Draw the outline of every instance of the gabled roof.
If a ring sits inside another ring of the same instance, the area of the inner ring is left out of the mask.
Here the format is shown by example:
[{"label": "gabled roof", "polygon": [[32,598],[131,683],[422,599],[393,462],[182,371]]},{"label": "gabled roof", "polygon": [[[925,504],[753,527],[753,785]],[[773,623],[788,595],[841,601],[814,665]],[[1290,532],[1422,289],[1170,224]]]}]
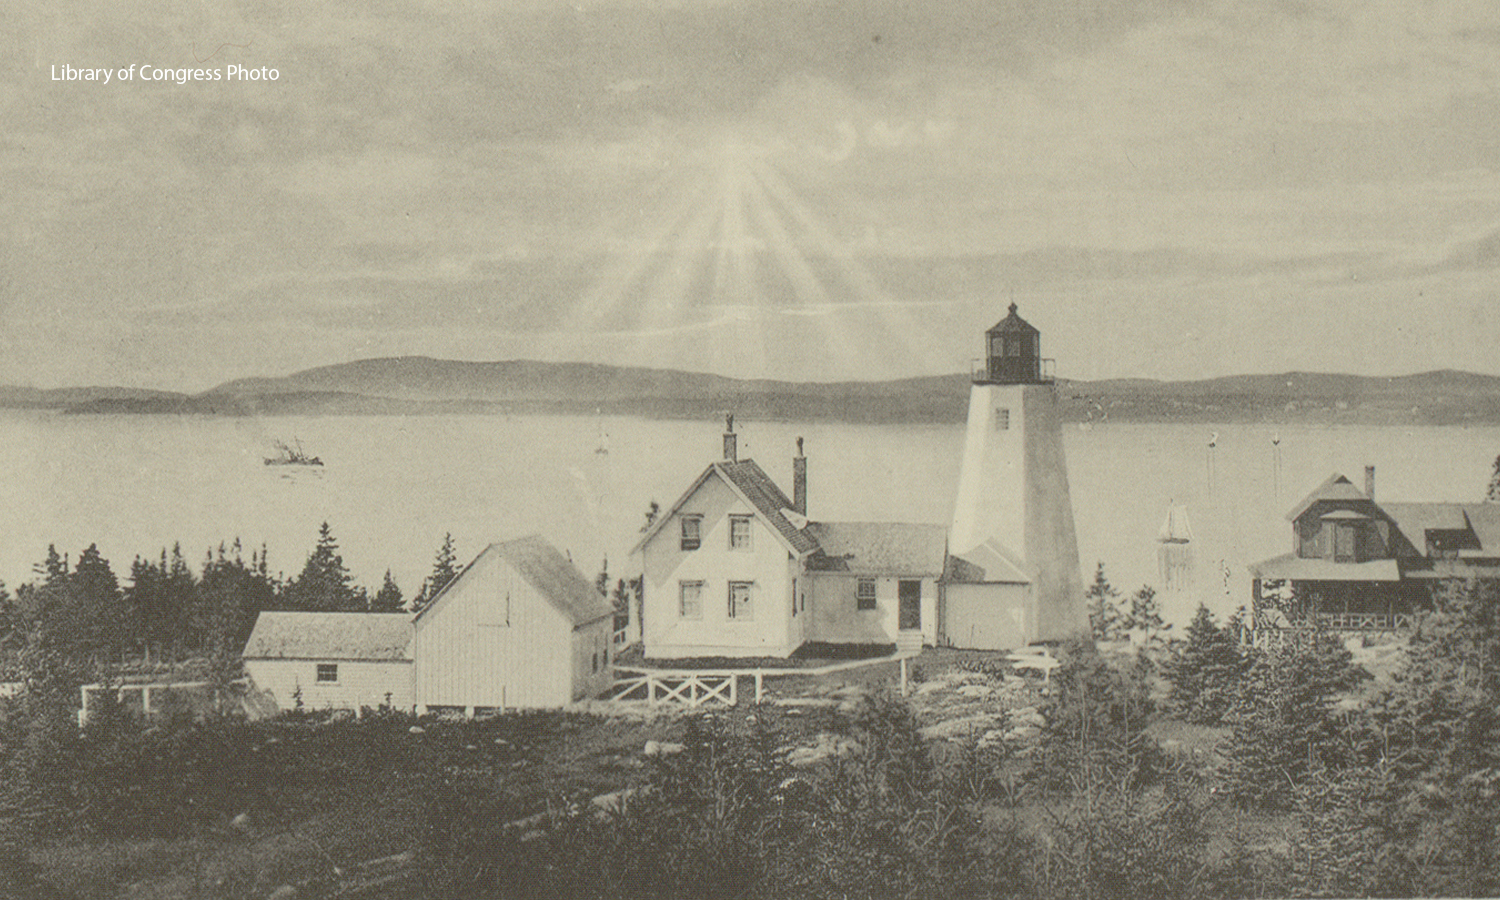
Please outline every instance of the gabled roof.
[{"label": "gabled roof", "polygon": [[783,512],[793,507],[793,501],[786,496],[752,459],[735,462],[723,461],[711,463],[674,504],[660,515],[632,549],[632,553],[637,552],[657,534],[680,508],[702,485],[710,476],[717,475],[754,510],[793,553],[804,556],[819,549],[817,541],[804,530],[797,527]]},{"label": "gabled roof", "polygon": [[944,577],[949,583],[1012,583],[1025,584],[1034,581],[1034,575],[1019,557],[992,538],[960,556],[950,556]]},{"label": "gabled roof", "polygon": [[546,600],[576,627],[613,615],[613,607],[576,565],[544,538],[537,534],[505,542],[490,544],[414,618],[420,619],[443,601],[481,560],[493,556],[504,560]]},{"label": "gabled roof", "polygon": [[245,659],[284,659],[350,661],[411,661],[412,616],[402,613],[265,611],[259,614],[242,654]]},{"label": "gabled roof", "polygon": [[895,523],[845,522],[810,522],[807,531],[821,548],[821,553],[814,554],[808,561],[809,570],[845,572],[864,575],[898,575],[939,577],[943,574],[946,551],[946,527],[939,525]]},{"label": "gabled roof", "polygon": [[1370,498],[1357,488],[1342,474],[1334,473],[1314,490],[1286,515],[1287,520],[1295,520],[1316,503],[1322,501],[1364,501],[1369,502]]}]

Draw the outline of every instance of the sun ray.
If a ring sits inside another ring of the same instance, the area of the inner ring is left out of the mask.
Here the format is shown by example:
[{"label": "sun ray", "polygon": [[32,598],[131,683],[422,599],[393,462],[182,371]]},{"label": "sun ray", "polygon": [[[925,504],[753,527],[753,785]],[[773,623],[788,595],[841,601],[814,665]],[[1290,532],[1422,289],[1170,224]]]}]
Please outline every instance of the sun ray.
[{"label": "sun ray", "polygon": [[[837,306],[803,254],[794,242],[790,232],[777,214],[775,205],[759,178],[751,178],[747,187],[749,205],[765,234],[778,263],[792,284],[798,301],[802,307],[817,305],[833,308]],[[820,345],[834,361],[839,372],[854,372],[862,358],[851,333],[862,329],[860,320],[836,322],[833,315],[827,313],[814,316],[825,336]]]},{"label": "sun ray", "polygon": [[681,313],[688,305],[688,291],[702,271],[699,260],[707,251],[710,238],[721,218],[721,204],[713,203],[704,205],[687,223],[677,235],[676,244],[669,259],[646,290],[645,305],[640,318],[643,327],[649,330],[660,329],[672,323],[674,315]]},{"label": "sun ray", "polygon": [[610,262],[588,291],[572,309],[562,328],[564,335],[574,335],[593,332],[606,316],[621,306],[631,288],[638,285],[672,239],[703,204],[711,186],[696,180],[686,187],[675,204],[646,233],[643,239],[633,242],[634,249],[625,249],[614,254]]},{"label": "sun ray", "polygon": [[852,304],[850,311],[869,312],[869,318],[861,317],[860,323],[874,346],[900,349],[908,354],[917,353],[922,345],[917,336],[925,329],[914,319],[903,305],[894,301],[842,241],[836,238],[772,167],[758,160],[752,160],[751,170],[761,187],[786,211],[801,230],[811,238],[815,249],[832,261],[847,283],[863,303]]}]

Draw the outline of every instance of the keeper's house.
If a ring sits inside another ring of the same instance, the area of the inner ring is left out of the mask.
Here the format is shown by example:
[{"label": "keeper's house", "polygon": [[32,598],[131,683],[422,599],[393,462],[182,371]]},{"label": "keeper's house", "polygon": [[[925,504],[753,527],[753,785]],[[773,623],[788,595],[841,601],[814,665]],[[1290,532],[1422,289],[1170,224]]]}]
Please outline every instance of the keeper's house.
[{"label": "keeper's house", "polygon": [[724,458],[706,467],[677,502],[662,513],[636,545],[643,566],[643,650],[648,658],[788,656],[805,643],[896,645],[903,650],[938,643],[938,585],[946,558],[946,529],[939,524],[810,522],[807,518],[807,462],[799,442],[793,462],[793,497],[788,498],[756,462],[737,458],[737,440],[731,417],[724,435]]},{"label": "keeper's house", "polygon": [[410,709],[413,703],[413,635],[410,615],[401,613],[261,611],[241,656],[246,672],[256,689],[270,696],[282,712],[296,708],[298,697],[306,710],[379,708]]},{"label": "keeper's house", "polygon": [[442,707],[466,709],[555,708],[603,693],[612,684],[611,647],[614,609],[567,557],[538,535],[489,545],[415,617],[415,700],[419,713]]}]

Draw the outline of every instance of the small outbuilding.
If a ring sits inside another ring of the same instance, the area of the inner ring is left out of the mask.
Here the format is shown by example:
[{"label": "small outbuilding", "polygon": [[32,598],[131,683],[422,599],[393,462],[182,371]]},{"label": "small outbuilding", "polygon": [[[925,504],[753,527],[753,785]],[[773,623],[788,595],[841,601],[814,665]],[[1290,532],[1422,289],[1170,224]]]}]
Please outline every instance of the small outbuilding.
[{"label": "small outbuilding", "polygon": [[241,656],[246,672],[256,689],[270,696],[282,712],[296,708],[299,697],[303,709],[413,708],[413,632],[411,615],[403,613],[261,611]]},{"label": "small outbuilding", "polygon": [[538,535],[489,545],[415,617],[415,694],[419,711],[443,707],[466,709],[555,708],[603,693],[613,684],[611,649],[614,609],[596,587],[564,554]]}]

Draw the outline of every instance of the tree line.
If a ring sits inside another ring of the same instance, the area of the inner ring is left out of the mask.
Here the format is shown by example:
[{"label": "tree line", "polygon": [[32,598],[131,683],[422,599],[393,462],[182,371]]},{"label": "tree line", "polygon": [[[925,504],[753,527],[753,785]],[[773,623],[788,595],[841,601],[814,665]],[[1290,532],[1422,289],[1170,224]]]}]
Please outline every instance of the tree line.
[{"label": "tree line", "polygon": [[72,559],[49,544],[45,558],[33,567],[33,577],[12,592],[0,581],[0,650],[8,669],[16,669],[26,649],[59,653],[82,663],[167,662],[200,657],[236,657],[261,611],[418,612],[460,572],[453,536],[445,533],[431,572],[409,604],[388,569],[374,593],[355,582],[345,564],[330,525],[325,521],[299,574],[289,578],[270,570],[266,546],[251,550],[248,559],[239,540],[207,550],[196,571],[188,562],[179,543],[153,557],[135,556],[123,581],[93,543]]}]

